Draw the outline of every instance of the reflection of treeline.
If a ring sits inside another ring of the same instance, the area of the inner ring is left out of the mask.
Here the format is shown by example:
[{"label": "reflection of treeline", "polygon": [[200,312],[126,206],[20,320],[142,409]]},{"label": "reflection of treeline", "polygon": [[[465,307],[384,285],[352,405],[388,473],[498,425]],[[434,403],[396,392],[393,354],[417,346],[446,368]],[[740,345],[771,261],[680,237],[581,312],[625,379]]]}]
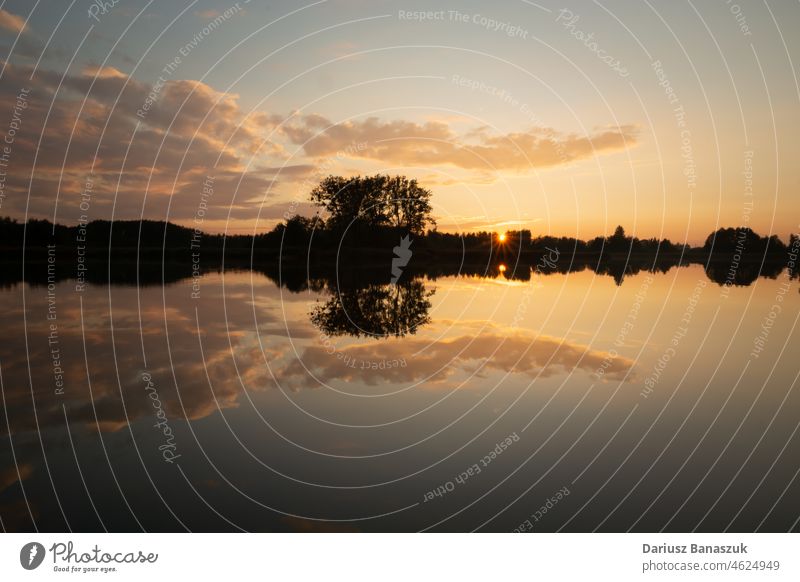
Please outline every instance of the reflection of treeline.
[{"label": "reflection of treeline", "polygon": [[[538,270],[543,273],[589,270],[613,277],[619,285],[625,277],[642,271],[665,272],[674,267],[694,263],[704,265],[709,278],[721,284],[748,285],[759,276],[776,278],[787,266],[792,269],[791,278],[799,277],[793,266],[800,240],[793,234],[787,245],[776,236],[762,237],[748,228],[724,228],[711,233],[701,247],[691,247],[666,240],[630,238],[620,226],[610,237],[596,237],[586,241],[569,237],[535,236],[528,230],[507,231],[501,242],[497,233],[481,232],[458,234],[429,230],[422,235],[420,222],[409,228],[402,208],[397,215],[399,221],[377,226],[362,224],[356,229],[330,225],[320,218],[294,217],[266,233],[254,235],[209,235],[163,221],[94,221],[82,226],[55,225],[45,220],[31,220],[26,223],[0,217],[0,248],[4,262],[0,282],[11,283],[20,280],[23,260],[31,267],[26,269],[26,281],[44,282],[44,271],[34,266],[45,260],[47,245],[55,245],[57,279],[74,277],[78,253],[104,266],[86,271],[89,283],[112,282],[136,284],[168,282],[192,276],[192,254],[197,252],[202,271],[221,269],[224,254],[225,268],[253,268],[294,289],[336,278],[354,277],[356,285],[363,279],[388,283],[393,250],[402,236],[411,233],[413,256],[403,271],[406,280],[420,275],[430,278],[454,275],[481,276],[503,276],[510,279],[528,280],[540,256],[558,248],[559,261]],[[385,206],[382,211],[388,218],[392,206]],[[278,274],[279,263],[285,271]]]},{"label": "reflection of treeline", "polygon": [[361,337],[400,337],[416,333],[417,329],[430,322],[429,310],[431,306],[430,298],[434,293],[433,289],[428,291],[421,280],[412,280],[398,284],[378,284],[370,283],[358,288],[340,289],[332,293],[327,301],[318,303],[310,313],[311,322],[330,336],[338,336],[347,335]]}]

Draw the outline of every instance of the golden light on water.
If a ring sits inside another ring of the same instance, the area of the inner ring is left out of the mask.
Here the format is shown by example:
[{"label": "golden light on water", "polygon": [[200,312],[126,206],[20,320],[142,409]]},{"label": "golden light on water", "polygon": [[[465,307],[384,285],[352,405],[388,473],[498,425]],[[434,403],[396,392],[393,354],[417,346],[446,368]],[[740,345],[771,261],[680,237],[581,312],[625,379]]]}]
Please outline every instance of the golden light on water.
[{"label": "golden light on water", "polygon": [[500,264],[499,267],[499,271],[500,273],[504,273],[507,269],[506,265],[502,264]]}]

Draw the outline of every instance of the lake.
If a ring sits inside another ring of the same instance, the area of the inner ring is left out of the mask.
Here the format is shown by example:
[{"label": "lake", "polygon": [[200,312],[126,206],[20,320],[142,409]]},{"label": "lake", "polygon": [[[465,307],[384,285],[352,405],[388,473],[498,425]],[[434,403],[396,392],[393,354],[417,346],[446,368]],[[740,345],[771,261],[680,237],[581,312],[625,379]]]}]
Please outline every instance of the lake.
[{"label": "lake", "polygon": [[80,531],[350,531],[786,531],[796,526],[800,505],[800,395],[798,391],[798,281],[781,274],[742,286],[721,286],[696,265],[628,275],[621,281],[589,270],[514,278],[504,266],[484,276],[422,277],[393,284],[337,280],[285,286],[256,271],[199,272],[168,285],[88,284],[79,292],[73,279],[44,284],[8,283],[2,289],[2,446],[0,450],[0,515],[5,531]]}]

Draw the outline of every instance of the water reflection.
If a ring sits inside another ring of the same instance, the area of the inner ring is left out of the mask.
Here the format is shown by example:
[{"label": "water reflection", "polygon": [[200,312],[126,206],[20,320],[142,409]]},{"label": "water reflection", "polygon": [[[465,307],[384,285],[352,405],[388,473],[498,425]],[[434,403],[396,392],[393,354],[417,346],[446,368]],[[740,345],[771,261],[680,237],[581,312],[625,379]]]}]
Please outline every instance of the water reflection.
[{"label": "water reflection", "polygon": [[[737,384],[758,331],[785,282],[765,278],[749,289],[733,286],[728,294],[709,284],[699,297],[687,332],[677,329],[706,269],[692,265],[659,277],[628,272],[623,285],[586,267],[540,273],[506,262],[483,277],[411,273],[397,285],[354,270],[325,273],[287,272],[273,279],[254,271],[210,273],[161,286],[91,285],[80,295],[68,279],[54,286],[59,361],[66,381],[63,395],[55,392],[47,286],[23,284],[4,290],[0,321],[8,340],[0,345],[5,422],[0,432],[15,448],[0,450],[0,516],[6,529],[91,530],[229,530],[232,522],[245,529],[419,529],[448,518],[446,529],[472,529],[491,519],[485,529],[512,530],[554,492],[568,484],[572,493],[541,528],[591,530],[622,502],[602,527],[619,532],[633,525],[649,532],[666,524],[686,499],[669,490],[650,511],[644,511],[674,475],[675,490],[692,491],[712,465],[715,471],[669,524],[674,530],[692,529],[744,463],[753,463],[725,493],[725,501],[700,529],[723,529],[743,506],[734,527],[753,528],[767,515],[765,529],[781,529],[785,516],[797,515],[797,497],[784,496],[773,512],[774,492],[790,485],[800,444],[792,438],[798,401],[791,387],[797,368],[780,349],[794,338],[795,305],[784,299],[784,317],[773,322],[766,347]],[[422,502],[425,493],[462,472],[514,431],[522,438],[475,481],[435,504]],[[179,469],[162,461],[157,412],[142,377],[149,373],[180,453]],[[658,368],[658,382],[645,398],[641,391]],[[456,512],[487,492],[474,511]],[[734,433],[739,440],[713,465]],[[672,348],[671,362],[665,368],[658,362]],[[349,522],[318,521],[386,516]],[[624,497],[642,477],[636,496]],[[593,499],[599,484],[611,484]],[[757,443],[759,456],[747,457]]]},{"label": "water reflection", "polygon": [[[512,371],[516,375],[538,379],[581,371],[591,375],[602,368],[605,380],[631,381],[635,378],[630,374],[635,363],[632,359],[589,348],[579,343],[494,325],[488,322],[473,322],[460,325],[459,329],[468,332],[463,335],[438,339],[407,338],[403,341],[372,342],[347,345],[333,349],[325,345],[307,347],[296,361],[286,369],[280,378],[290,386],[307,386],[309,371],[316,378],[323,379],[326,385],[333,382],[361,382],[369,386],[387,382],[405,385],[424,385],[429,388],[453,389],[466,378],[486,378],[492,372]],[[373,372],[379,369],[383,372],[379,376]]]},{"label": "water reflection", "polygon": [[[800,279],[800,269],[788,270],[787,266],[795,264],[790,255],[763,254],[753,253],[740,255],[722,253],[684,257],[679,254],[658,254],[638,255],[625,252],[593,254],[578,253],[568,245],[563,245],[554,256],[551,252],[510,255],[500,252],[483,260],[457,255],[446,255],[434,258],[415,255],[404,270],[402,281],[418,279],[435,280],[442,277],[501,277],[514,281],[529,281],[533,275],[555,275],[588,271],[611,278],[618,287],[627,279],[641,273],[666,274],[675,269],[685,269],[693,265],[702,266],[707,278],[721,286],[749,286],[760,277],[774,279],[785,272],[791,280]],[[319,292],[325,289],[365,289],[371,285],[385,285],[391,282],[390,259],[378,260],[375,256],[338,258],[332,261],[309,262],[308,257],[287,256],[283,258],[234,255],[225,259],[224,270],[260,273],[292,293]],[[146,286],[178,283],[197,275],[223,272],[223,263],[218,255],[204,256],[198,265],[189,257],[184,260],[169,259],[163,264],[159,261],[136,261],[135,255],[110,262],[92,259],[85,274],[87,283]],[[44,285],[51,279],[57,282],[75,278],[76,266],[71,257],[57,260],[49,269],[46,259],[35,254],[25,267],[25,281],[34,285]],[[0,288],[10,288],[23,281],[23,268],[20,262],[8,262],[0,270]]]}]

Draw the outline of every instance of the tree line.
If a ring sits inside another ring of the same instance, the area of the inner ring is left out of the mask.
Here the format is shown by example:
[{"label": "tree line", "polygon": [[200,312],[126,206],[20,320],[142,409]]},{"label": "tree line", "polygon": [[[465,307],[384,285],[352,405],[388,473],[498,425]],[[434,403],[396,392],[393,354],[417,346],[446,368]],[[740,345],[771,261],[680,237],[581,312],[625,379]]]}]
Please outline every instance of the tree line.
[{"label": "tree line", "polygon": [[[496,232],[445,233],[438,231],[432,213],[432,193],[413,178],[379,175],[350,177],[328,176],[312,189],[307,198],[319,209],[313,217],[293,216],[281,222],[268,232],[252,235],[202,234],[199,247],[207,259],[223,253],[259,256],[280,253],[303,253],[312,247],[314,255],[321,256],[332,253],[370,251],[389,254],[401,236],[412,235],[415,254],[429,258],[468,255],[502,257],[534,255],[556,247],[565,255],[646,256],[681,256],[696,262],[718,256],[739,254],[745,257],[765,257],[778,260],[798,245],[797,235],[792,234],[787,246],[777,235],[763,237],[746,227],[722,228],[709,234],[702,247],[694,247],[664,239],[630,237],[620,225],[611,236],[583,240],[572,237],[534,236],[529,229],[505,231],[502,242]],[[96,221],[85,226],[85,244],[89,253],[100,254],[134,249],[149,256],[178,255],[195,246],[195,230],[164,221],[140,220]],[[54,225],[46,220],[31,219],[25,225],[12,218],[0,218],[0,247],[7,251],[21,248],[24,239],[27,247],[34,249],[53,244],[64,250],[77,246],[77,227]]]}]

